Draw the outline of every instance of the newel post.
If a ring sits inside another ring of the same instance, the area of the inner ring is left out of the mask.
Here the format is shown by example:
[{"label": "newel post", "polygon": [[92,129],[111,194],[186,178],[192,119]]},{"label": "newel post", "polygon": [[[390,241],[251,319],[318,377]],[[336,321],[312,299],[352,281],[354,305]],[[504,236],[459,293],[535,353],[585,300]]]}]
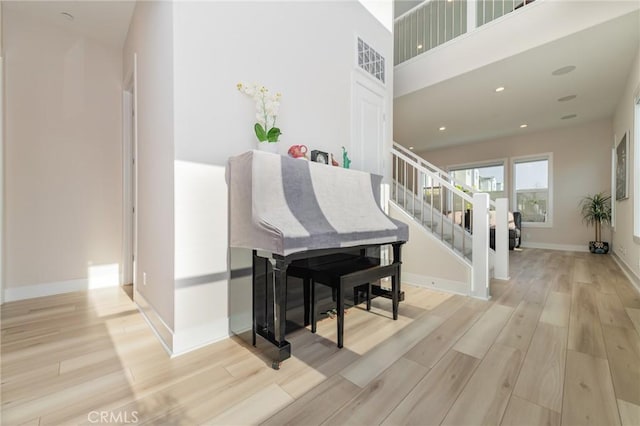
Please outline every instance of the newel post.
[{"label": "newel post", "polygon": [[487,300],[490,298],[489,283],[489,195],[486,193],[475,193],[473,197],[473,240],[472,247],[473,251],[472,266],[471,296]]},{"label": "newel post", "polygon": [[509,280],[509,240],[508,217],[508,198],[498,198],[496,201],[496,217],[495,221],[496,225],[495,234],[495,251],[494,274],[495,278],[501,280]]}]

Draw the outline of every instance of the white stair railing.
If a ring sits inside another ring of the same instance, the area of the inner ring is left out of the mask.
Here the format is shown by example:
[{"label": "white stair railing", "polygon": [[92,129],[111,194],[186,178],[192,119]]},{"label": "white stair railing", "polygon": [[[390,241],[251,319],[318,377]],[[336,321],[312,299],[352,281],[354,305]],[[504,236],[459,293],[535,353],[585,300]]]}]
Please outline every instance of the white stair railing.
[{"label": "white stair railing", "polygon": [[[396,204],[472,266],[473,272],[472,276],[473,284],[470,292],[474,297],[489,298],[488,286],[489,280],[490,260],[492,260],[493,276],[498,279],[509,279],[508,216],[508,200],[504,198],[491,201],[487,193],[479,193],[469,186],[456,182],[449,174],[403,147],[395,143],[392,150],[393,160],[393,184],[391,190],[391,198]],[[495,217],[495,251],[489,248],[490,225],[489,221],[490,209]]]},{"label": "white stair railing", "polygon": [[426,0],[394,19],[394,64],[397,65],[485,24],[524,6],[535,0]]},{"label": "white stair railing", "polygon": [[478,193],[469,195],[436,173],[424,167],[416,161],[397,149],[393,149],[393,183],[391,191],[391,200],[439,239],[464,260],[471,265],[473,271],[470,294],[476,297],[485,299],[489,298],[489,194]]}]

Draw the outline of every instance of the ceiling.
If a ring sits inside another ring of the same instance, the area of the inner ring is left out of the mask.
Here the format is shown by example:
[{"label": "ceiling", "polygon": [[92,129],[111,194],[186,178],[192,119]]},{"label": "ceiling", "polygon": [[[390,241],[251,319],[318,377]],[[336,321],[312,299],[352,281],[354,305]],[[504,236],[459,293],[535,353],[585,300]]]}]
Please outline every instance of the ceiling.
[{"label": "ceiling", "polygon": [[[640,12],[635,12],[618,18],[437,84],[394,99],[394,140],[407,147],[413,146],[416,151],[428,150],[548,129],[573,125],[612,116],[621,96],[633,63],[640,49]],[[554,70],[570,65],[577,67],[573,72],[557,76],[551,75]],[[557,99],[576,94],[574,99],[561,102]],[[497,87],[505,87],[504,92],[495,92]],[[573,114],[578,116],[570,119],[560,119]]]},{"label": "ceiling", "polygon": [[[116,0],[100,1],[10,1],[2,0],[3,10],[9,10],[21,13],[41,22],[64,28],[78,34],[92,38],[113,47],[122,48],[124,44],[135,5],[135,1],[120,1]],[[62,11],[73,15],[72,20],[62,15]]]}]

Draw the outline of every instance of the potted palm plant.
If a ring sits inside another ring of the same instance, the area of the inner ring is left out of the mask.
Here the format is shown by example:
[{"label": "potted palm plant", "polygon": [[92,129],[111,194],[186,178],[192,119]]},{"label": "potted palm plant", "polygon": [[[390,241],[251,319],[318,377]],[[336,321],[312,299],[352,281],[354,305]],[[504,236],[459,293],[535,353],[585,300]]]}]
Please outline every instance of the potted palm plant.
[{"label": "potted palm plant", "polygon": [[611,220],[611,196],[601,192],[591,196],[586,196],[581,200],[580,205],[583,222],[590,226],[595,225],[595,241],[589,241],[589,250],[593,253],[604,254],[609,252],[609,243],[601,241],[601,230],[602,224],[609,224]]}]

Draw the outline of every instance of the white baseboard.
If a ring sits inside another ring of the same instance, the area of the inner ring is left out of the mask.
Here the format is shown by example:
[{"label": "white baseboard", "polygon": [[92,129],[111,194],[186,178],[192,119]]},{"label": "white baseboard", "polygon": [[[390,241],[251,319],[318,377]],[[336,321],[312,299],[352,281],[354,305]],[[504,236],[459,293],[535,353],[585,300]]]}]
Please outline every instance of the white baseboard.
[{"label": "white baseboard", "polygon": [[134,296],[134,301],[139,311],[154,333],[168,354],[171,356],[173,355],[173,346],[174,334],[172,329],[166,324],[155,310],[138,291],[135,291]]},{"label": "white baseboard", "polygon": [[574,245],[556,244],[546,243],[526,242],[522,242],[521,245],[522,248],[529,248],[542,249],[563,251],[584,252],[589,252],[588,245]]},{"label": "white baseboard", "polygon": [[89,287],[88,279],[80,279],[56,282],[44,283],[26,286],[8,287],[4,288],[4,302],[9,302],[34,298],[54,295],[80,291],[86,291]]},{"label": "white baseboard", "polygon": [[617,255],[616,251],[612,252],[612,257],[635,288],[640,293],[640,277],[638,277],[627,263],[627,262]]},{"label": "white baseboard", "polygon": [[426,276],[412,273],[402,272],[402,282],[410,285],[457,294],[466,296],[470,295],[470,284],[468,283],[461,282],[443,279],[442,278]]}]

